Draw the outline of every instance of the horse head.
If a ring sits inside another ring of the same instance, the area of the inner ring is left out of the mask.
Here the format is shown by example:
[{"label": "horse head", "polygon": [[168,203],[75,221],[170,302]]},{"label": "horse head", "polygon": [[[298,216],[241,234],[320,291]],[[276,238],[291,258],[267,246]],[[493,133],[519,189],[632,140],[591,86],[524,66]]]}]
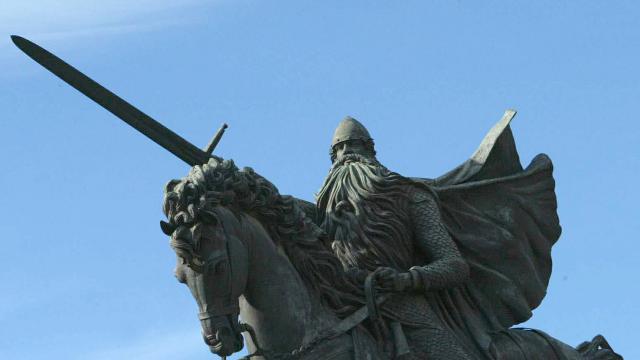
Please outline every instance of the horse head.
[{"label": "horse head", "polygon": [[243,292],[246,284],[248,271],[248,260],[246,246],[236,234],[233,214],[222,205],[224,196],[205,186],[204,172],[193,169],[187,178],[170,181],[165,188],[164,210],[169,222],[161,221],[161,230],[170,237],[170,244],[178,259],[175,274],[178,281],[188,286],[199,307],[199,316],[204,340],[212,352],[220,356],[226,356],[241,350],[244,345],[238,320],[239,312],[239,297]]},{"label": "horse head", "polygon": [[[163,210],[169,221],[161,223],[162,231],[171,237],[170,245],[179,257],[175,276],[189,287],[198,304],[204,340],[215,354],[225,356],[240,350],[243,345],[240,332],[246,330],[252,334],[253,345],[258,349],[257,338],[266,349],[288,351],[300,345],[308,329],[338,321],[337,315],[347,316],[361,303],[361,290],[355,281],[346,275],[339,261],[324,241],[324,233],[305,214],[292,197],[280,195],[275,186],[249,168],[238,170],[231,160],[223,161],[211,159],[208,164],[194,166],[187,177],[169,182],[165,188]],[[251,327],[238,324],[240,295],[244,295],[243,315]],[[282,304],[289,304],[283,311],[266,311]],[[293,336],[281,336],[281,331],[289,331]]]}]

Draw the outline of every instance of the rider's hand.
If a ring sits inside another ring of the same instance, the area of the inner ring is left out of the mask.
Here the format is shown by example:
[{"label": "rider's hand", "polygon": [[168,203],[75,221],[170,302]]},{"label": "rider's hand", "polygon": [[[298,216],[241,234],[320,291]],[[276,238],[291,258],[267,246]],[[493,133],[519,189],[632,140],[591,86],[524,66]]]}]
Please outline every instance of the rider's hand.
[{"label": "rider's hand", "polygon": [[397,292],[403,292],[408,290],[412,288],[412,278],[410,273],[406,272],[400,272],[395,269],[386,267],[378,270],[376,275],[376,283],[380,291]]}]

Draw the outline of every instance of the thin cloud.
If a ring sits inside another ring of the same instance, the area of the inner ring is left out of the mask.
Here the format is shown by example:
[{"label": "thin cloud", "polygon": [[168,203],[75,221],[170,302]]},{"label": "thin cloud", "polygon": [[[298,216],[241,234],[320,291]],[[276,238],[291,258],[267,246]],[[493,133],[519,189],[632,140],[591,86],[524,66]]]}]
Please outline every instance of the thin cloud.
[{"label": "thin cloud", "polygon": [[189,20],[184,19],[177,21],[175,15],[176,11],[212,2],[205,0],[183,0],[179,1],[165,0],[104,0],[97,2],[82,0],[41,0],[37,1],[3,0],[0,4],[0,46],[4,47],[10,43],[8,34],[17,34],[34,37],[61,40],[80,36],[113,35],[126,33],[134,31],[147,31],[182,24]]},{"label": "thin cloud", "polygon": [[157,30],[172,26],[179,26],[188,22],[184,20],[166,20],[147,23],[126,24],[114,25],[105,25],[82,28],[82,29],[54,32],[49,32],[37,35],[39,40],[60,40],[72,38],[87,37],[102,35],[119,35],[134,32],[140,32]]}]

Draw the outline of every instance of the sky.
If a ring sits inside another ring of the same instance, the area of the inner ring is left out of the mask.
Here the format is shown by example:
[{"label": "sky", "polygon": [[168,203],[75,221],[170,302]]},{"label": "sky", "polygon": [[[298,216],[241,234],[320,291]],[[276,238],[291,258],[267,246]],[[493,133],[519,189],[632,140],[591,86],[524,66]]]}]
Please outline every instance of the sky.
[{"label": "sky", "polygon": [[187,175],[188,166],[46,71],[14,47],[8,36],[16,33],[42,45],[195,144],[204,147],[223,121],[230,125],[215,153],[254,169],[277,185],[281,192],[312,201],[329,168],[328,148],[335,125],[348,114],[364,122],[375,140],[380,162],[406,176],[437,177],[466,160],[507,107],[519,110],[512,127],[523,166],[542,151],[553,159],[562,235],[553,251],[554,267],[546,299],[524,326],[538,328],[573,346],[603,333],[617,352],[629,359],[640,358],[636,337],[640,330],[638,265],[640,138],[637,104],[640,94],[640,4],[633,1],[377,1],[324,1],[195,0],[5,1],[0,4],[0,127],[2,131],[0,187],[3,199],[0,214],[3,236],[0,259],[0,359],[214,359],[201,339],[196,305],[186,287],[173,278],[175,257],[160,229],[162,189],[167,180]]}]

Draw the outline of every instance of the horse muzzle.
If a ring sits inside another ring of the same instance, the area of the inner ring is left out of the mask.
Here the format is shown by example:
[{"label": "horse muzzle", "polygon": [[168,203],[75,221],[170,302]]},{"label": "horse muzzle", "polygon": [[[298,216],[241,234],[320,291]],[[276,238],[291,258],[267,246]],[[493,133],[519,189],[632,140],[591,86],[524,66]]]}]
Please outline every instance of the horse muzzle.
[{"label": "horse muzzle", "polygon": [[[209,347],[211,352],[219,356],[228,356],[243,349],[243,339],[237,321],[237,316],[225,315],[221,315],[219,316],[211,316],[201,319],[202,333],[204,341]],[[233,317],[236,321],[231,321]]]}]

